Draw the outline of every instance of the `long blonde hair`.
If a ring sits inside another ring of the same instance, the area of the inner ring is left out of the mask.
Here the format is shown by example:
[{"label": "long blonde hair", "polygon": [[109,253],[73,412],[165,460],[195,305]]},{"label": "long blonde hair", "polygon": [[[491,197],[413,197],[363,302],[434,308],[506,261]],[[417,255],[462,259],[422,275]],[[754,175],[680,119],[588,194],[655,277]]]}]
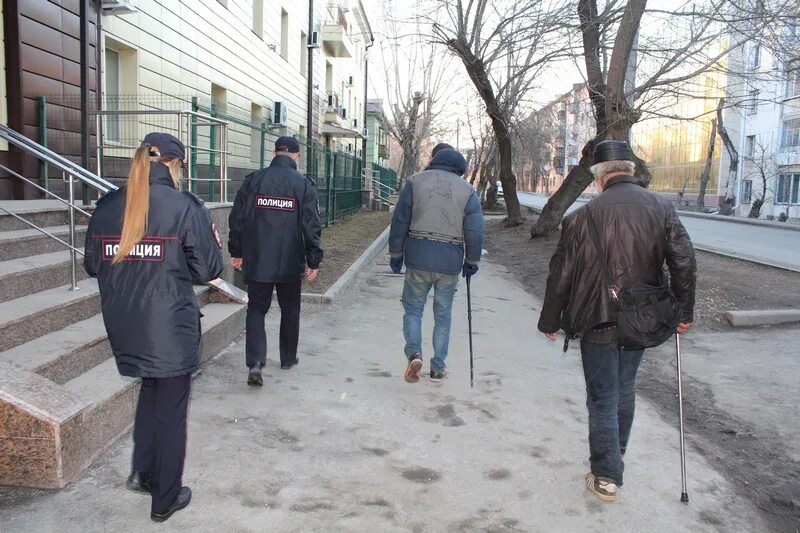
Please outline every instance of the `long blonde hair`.
[{"label": "long blonde hair", "polygon": [[126,187],[123,220],[119,246],[111,264],[116,264],[124,260],[127,255],[132,251],[137,243],[146,235],[149,210],[149,173],[151,161],[167,164],[175,187],[179,189],[180,181],[180,170],[182,162],[178,159],[172,158],[151,157],[150,153],[151,147],[144,145],[137,148],[133,158]]}]

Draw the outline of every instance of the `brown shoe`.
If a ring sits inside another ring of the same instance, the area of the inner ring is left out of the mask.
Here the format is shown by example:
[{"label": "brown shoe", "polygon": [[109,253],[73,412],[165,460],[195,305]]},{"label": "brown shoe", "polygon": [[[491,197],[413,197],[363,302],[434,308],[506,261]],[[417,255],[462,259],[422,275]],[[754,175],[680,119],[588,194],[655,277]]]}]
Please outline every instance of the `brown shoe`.
[{"label": "brown shoe", "polygon": [[411,383],[415,383],[419,381],[423,364],[421,354],[413,354],[412,359],[410,359],[404,374],[404,378],[406,382]]},{"label": "brown shoe", "polygon": [[612,502],[616,501],[618,488],[615,482],[609,479],[598,477],[591,473],[586,475],[586,487],[600,499],[607,502]]}]

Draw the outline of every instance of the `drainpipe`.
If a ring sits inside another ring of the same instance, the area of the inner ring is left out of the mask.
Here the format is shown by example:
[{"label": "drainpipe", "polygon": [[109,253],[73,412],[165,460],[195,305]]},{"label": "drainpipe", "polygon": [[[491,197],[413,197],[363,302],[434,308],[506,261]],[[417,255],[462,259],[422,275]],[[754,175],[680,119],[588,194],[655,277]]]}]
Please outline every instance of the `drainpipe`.
[{"label": "drainpipe", "polygon": [[[365,64],[364,77],[364,110],[362,130],[366,129],[367,121],[368,97],[368,51],[370,47],[374,45],[374,37],[368,20],[366,14],[363,9],[363,5],[359,3],[364,20],[367,25],[369,33],[369,38],[370,42],[365,47],[365,53],[364,60]],[[368,140],[365,135],[362,144],[362,159],[363,163],[362,167],[366,169],[367,144]]]},{"label": "drainpipe", "polygon": [[[307,122],[306,126],[307,130],[307,140],[310,141],[313,137],[313,116],[314,76],[313,78],[314,69],[313,65],[314,55],[313,53],[314,49],[311,45],[307,43]],[[312,38],[314,27],[314,0],[309,0],[308,23],[308,41]],[[312,154],[310,142],[308,147],[309,155],[307,160],[310,164]]]},{"label": "drainpipe", "polygon": [[[90,142],[89,119],[88,113],[89,109],[89,67],[88,62],[89,58],[88,47],[89,0],[80,0],[79,18],[80,28],[79,32],[80,46],[80,107],[81,111],[80,124],[81,142],[82,146],[81,153],[81,166],[89,171],[90,163]],[[84,205],[88,205],[90,201],[89,189],[86,185],[82,185],[81,196]]]}]

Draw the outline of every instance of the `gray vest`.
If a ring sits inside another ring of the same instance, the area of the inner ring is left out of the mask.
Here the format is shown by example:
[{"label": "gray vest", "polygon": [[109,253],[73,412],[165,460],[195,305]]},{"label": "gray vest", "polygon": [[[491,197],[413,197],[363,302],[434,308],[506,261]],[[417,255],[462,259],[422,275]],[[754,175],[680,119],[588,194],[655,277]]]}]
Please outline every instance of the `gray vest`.
[{"label": "gray vest", "polygon": [[456,174],[440,170],[428,170],[415,174],[409,178],[413,193],[413,206],[409,237],[458,245],[463,245],[463,220],[467,203],[473,191],[472,186]]}]

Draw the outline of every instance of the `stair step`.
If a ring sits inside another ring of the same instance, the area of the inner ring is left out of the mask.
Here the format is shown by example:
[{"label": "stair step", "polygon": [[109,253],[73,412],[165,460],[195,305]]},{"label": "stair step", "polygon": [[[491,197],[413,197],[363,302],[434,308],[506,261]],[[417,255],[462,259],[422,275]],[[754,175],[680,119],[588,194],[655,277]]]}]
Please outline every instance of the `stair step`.
[{"label": "stair step", "polygon": [[[0,207],[8,209],[28,221],[40,227],[65,225],[69,223],[69,213],[65,205],[57,201],[50,201],[45,203],[35,201],[0,201]],[[29,229],[28,225],[11,215],[0,209],[0,231],[5,231]],[[76,211],[76,222],[81,225],[86,223],[87,217]],[[87,212],[92,208],[80,207]]]},{"label": "stair step", "polygon": [[79,283],[80,291],[71,291],[68,286],[61,286],[0,303],[0,351],[4,351],[33,339],[63,328],[73,323],[86,319],[100,311],[99,292],[96,280],[87,278]]},{"label": "stair step", "polygon": [[[69,325],[61,329],[36,338],[0,353],[0,361],[8,361],[20,367],[40,375],[58,384],[63,384],[82,374],[110,357],[112,355],[101,313],[86,319]],[[200,306],[205,306],[210,288],[206,286],[195,286],[194,290]]]},{"label": "stair step", "polygon": [[[53,252],[62,251],[66,249],[64,245],[35,229],[31,228],[0,232],[0,261],[6,261],[14,259]],[[69,225],[64,225],[43,227],[42,229],[68,243],[69,239]],[[87,226],[76,226],[76,248],[83,249]]]},{"label": "stair step", "polygon": [[[0,302],[2,302],[44,290],[71,283],[71,264],[69,251],[61,251],[19,258],[0,262]],[[82,257],[79,255],[76,273],[79,281],[88,277],[82,265]]]},{"label": "stair step", "polygon": [[[114,358],[109,358],[83,374],[72,379],[63,385],[63,389],[79,401],[90,405],[82,413],[80,435],[81,444],[89,458],[87,465],[108,446],[129,430],[133,423],[140,380],[119,376]],[[215,304],[204,306],[202,319],[203,339],[201,350],[201,361],[207,361],[235,339],[243,331],[245,306],[238,304]]]}]

